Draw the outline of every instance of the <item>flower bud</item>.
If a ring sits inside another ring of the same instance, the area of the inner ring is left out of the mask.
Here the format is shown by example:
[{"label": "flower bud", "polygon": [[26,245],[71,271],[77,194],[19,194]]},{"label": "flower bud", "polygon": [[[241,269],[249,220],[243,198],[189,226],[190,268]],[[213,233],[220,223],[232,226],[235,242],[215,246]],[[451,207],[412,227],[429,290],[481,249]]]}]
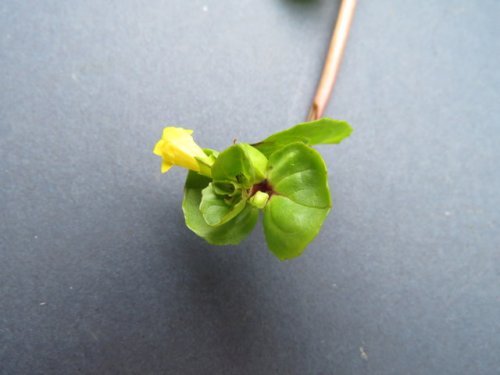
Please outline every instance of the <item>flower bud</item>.
[{"label": "flower bud", "polygon": [[248,201],[249,203],[255,207],[260,209],[264,208],[268,201],[270,197],[267,193],[261,191],[257,191]]}]

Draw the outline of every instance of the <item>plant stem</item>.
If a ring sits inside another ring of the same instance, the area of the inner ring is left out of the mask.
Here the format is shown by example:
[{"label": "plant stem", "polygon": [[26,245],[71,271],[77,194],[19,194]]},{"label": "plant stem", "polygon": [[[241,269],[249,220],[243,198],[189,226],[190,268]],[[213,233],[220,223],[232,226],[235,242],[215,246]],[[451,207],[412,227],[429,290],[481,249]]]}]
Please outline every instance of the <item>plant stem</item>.
[{"label": "plant stem", "polygon": [[357,0],[342,0],[341,3],[337,20],[333,33],[323,70],[308,116],[307,120],[312,121],[321,118],[330,98],[334,86],[344,50],[354,14]]}]

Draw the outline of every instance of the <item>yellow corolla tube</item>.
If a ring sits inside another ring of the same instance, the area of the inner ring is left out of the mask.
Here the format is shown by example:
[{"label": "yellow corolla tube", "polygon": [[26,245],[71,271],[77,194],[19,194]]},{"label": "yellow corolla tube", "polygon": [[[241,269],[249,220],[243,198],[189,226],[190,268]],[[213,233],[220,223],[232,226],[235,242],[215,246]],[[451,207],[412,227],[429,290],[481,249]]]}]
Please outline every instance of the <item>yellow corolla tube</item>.
[{"label": "yellow corolla tube", "polygon": [[164,173],[168,171],[171,167],[175,165],[198,172],[200,172],[200,166],[199,162],[207,163],[209,159],[202,149],[194,141],[192,135],[193,131],[186,129],[174,127],[166,127],[163,131],[162,137],[156,144],[154,148],[153,153],[163,158],[160,172]]}]

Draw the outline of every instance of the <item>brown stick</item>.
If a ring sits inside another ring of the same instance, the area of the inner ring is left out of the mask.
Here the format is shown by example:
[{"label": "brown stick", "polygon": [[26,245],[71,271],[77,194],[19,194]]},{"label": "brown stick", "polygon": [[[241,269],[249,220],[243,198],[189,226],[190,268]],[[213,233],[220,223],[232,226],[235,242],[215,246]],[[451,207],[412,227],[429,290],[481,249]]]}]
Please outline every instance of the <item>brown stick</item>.
[{"label": "brown stick", "polygon": [[313,102],[308,115],[307,121],[312,121],[321,118],[330,98],[334,86],[344,50],[354,14],[357,0],[342,0],[336,24],[333,33],[322,74],[319,82]]}]

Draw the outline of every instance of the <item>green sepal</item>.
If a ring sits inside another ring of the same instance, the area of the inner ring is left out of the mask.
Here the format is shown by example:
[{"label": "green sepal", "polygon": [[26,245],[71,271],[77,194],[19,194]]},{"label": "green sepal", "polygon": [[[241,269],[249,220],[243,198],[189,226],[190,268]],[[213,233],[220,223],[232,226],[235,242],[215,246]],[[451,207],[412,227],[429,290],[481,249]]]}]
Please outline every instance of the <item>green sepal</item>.
[{"label": "green sepal", "polygon": [[255,148],[247,144],[236,144],[221,152],[217,158],[212,168],[212,177],[215,182],[231,182],[236,184],[245,188],[251,187],[255,183],[264,180],[267,164],[267,158],[259,151]]},{"label": "green sepal", "polygon": [[310,146],[318,144],[338,144],[352,133],[352,127],[345,121],[324,118],[318,120],[299,124],[291,128],[274,134],[262,141],[252,145],[268,157],[275,151],[291,143],[300,142]]},{"label": "green sepal", "polygon": [[258,210],[250,205],[246,205],[242,211],[235,217],[224,224],[214,227],[207,224],[199,208],[202,197],[202,190],[206,188],[212,180],[193,171],[189,171],[187,177],[184,190],[184,197],[182,207],[184,214],[186,224],[188,228],[211,244],[220,245],[239,244],[252,231],[258,219]]},{"label": "green sepal", "polygon": [[326,166],[321,156],[317,151],[303,143],[293,143],[275,152],[270,156],[268,164],[268,181],[274,193],[264,207],[264,230],[267,244],[272,252],[281,260],[289,259],[300,255],[304,249],[317,235],[323,222],[331,208],[331,201],[328,183]]},{"label": "green sepal", "polygon": [[218,226],[227,222],[234,218],[237,215],[245,208],[246,200],[239,196],[237,202],[232,202],[232,200],[225,199],[224,195],[216,195],[211,183],[209,183],[207,187],[202,190],[202,197],[199,209],[206,223],[211,226]]},{"label": "green sepal", "polygon": [[194,157],[197,162],[200,169],[199,173],[206,176],[211,177],[211,169],[218,155],[218,152],[214,150],[208,149],[203,149],[207,157],[203,158],[199,157]]},{"label": "green sepal", "polygon": [[238,194],[241,194],[241,190],[239,186],[239,184],[229,181],[217,181],[212,183],[212,184],[215,194],[230,196],[234,196]]}]

